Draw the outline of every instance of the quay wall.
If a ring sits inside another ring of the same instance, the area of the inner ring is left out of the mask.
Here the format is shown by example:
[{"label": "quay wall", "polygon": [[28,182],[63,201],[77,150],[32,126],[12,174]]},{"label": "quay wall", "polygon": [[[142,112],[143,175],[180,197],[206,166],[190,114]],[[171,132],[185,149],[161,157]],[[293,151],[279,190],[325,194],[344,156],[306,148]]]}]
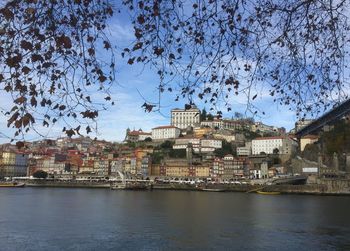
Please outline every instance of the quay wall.
[{"label": "quay wall", "polygon": [[[223,189],[228,192],[254,192],[257,190],[261,190],[269,192],[278,192],[286,194],[306,194],[329,195],[350,195],[350,180],[345,180],[319,179],[316,183],[303,185],[273,185],[265,186],[267,185],[249,184],[207,184],[205,187],[215,189]],[[38,180],[30,180],[25,182],[27,187],[56,187],[79,188],[110,188],[110,182],[107,181],[103,182],[70,181],[60,181]],[[204,186],[200,186],[191,184],[156,184],[151,185],[154,190],[185,190],[200,191]]]},{"label": "quay wall", "polygon": [[33,181],[25,181],[25,185],[29,187],[57,187],[76,188],[110,188],[110,183],[104,182],[91,182],[71,181],[59,181],[39,180],[35,180]]}]

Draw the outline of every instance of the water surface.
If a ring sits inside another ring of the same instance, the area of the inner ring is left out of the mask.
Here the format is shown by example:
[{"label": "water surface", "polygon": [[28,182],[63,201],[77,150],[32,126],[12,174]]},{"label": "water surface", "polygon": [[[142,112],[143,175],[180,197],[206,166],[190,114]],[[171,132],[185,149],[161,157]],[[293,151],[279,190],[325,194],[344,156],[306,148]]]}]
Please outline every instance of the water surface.
[{"label": "water surface", "polygon": [[0,188],[0,250],[270,250],[350,250],[350,197],[286,195],[271,196],[240,193],[220,193],[185,191],[117,191],[98,189],[31,188],[16,189]]}]

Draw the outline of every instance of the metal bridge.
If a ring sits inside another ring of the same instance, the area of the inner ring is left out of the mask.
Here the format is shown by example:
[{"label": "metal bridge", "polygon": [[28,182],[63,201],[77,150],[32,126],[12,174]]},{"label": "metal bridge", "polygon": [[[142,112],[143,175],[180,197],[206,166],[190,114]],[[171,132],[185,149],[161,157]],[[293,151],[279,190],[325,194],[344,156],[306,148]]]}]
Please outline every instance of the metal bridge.
[{"label": "metal bridge", "polygon": [[299,138],[308,134],[313,134],[318,132],[323,129],[323,127],[330,124],[331,122],[336,121],[342,118],[350,113],[350,99],[349,99],[338,106],[329,111],[305,127],[300,130],[296,132],[296,136]]}]

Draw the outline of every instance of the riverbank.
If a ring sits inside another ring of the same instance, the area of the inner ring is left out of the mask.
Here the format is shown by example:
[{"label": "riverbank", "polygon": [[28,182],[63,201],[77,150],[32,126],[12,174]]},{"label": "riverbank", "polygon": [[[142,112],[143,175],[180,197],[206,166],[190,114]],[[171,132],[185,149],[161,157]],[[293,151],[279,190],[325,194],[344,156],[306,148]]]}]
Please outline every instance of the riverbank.
[{"label": "riverbank", "polygon": [[[325,181],[327,182],[320,182],[317,184],[293,185],[286,184],[284,185],[268,185],[270,186],[253,184],[206,184],[205,187],[211,189],[219,189],[228,192],[254,192],[258,190],[262,190],[268,192],[278,192],[282,194],[297,194],[320,195],[350,195],[350,188],[342,186],[340,188],[334,184],[338,182]],[[27,187],[41,187],[74,188],[99,188],[110,189],[112,182],[106,181],[96,182],[76,181],[72,180],[68,181],[36,180],[29,180],[24,182]],[[165,183],[152,183],[152,189],[157,190],[175,190],[198,191],[202,191],[203,185],[193,184]]]}]

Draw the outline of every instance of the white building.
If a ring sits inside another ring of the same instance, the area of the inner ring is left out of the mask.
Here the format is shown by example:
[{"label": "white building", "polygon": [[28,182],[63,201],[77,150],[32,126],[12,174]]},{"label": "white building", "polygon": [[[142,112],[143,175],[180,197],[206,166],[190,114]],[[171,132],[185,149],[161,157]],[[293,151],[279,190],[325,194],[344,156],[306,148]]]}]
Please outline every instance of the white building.
[{"label": "white building", "polygon": [[200,139],[198,138],[179,138],[175,140],[175,144],[173,145],[173,149],[186,149],[189,143],[190,144],[191,144],[193,149],[195,150],[197,147],[199,150],[200,144]]},{"label": "white building", "polygon": [[181,129],[185,129],[190,126],[192,127],[196,127],[200,125],[200,110],[195,106],[193,106],[189,109],[180,109],[176,108],[171,110],[171,125],[172,125]]},{"label": "white building", "polygon": [[215,129],[223,129],[223,121],[219,119],[215,119],[211,121],[209,120],[202,121],[201,124],[200,122],[201,127],[209,127]]},{"label": "white building", "polygon": [[278,154],[290,154],[295,151],[297,147],[297,143],[292,139],[288,137],[276,136],[274,137],[262,137],[252,140],[252,154],[254,155],[258,155],[262,152],[266,153],[267,154],[272,154],[274,153],[274,149],[278,149]]},{"label": "white building", "polygon": [[176,139],[174,146],[173,144],[173,149],[187,149],[189,143],[190,145],[191,143],[193,149],[195,153],[201,152],[205,153],[212,152],[216,149],[222,148],[222,140],[210,139],[189,138],[178,138],[180,139]]},{"label": "white building", "polygon": [[211,148],[218,149],[222,148],[222,140],[212,139],[202,139],[201,142],[201,147],[204,148]]},{"label": "white building", "polygon": [[162,140],[171,139],[175,139],[179,137],[181,130],[177,127],[172,125],[170,126],[161,126],[153,128],[152,129],[152,139],[155,140]]}]

